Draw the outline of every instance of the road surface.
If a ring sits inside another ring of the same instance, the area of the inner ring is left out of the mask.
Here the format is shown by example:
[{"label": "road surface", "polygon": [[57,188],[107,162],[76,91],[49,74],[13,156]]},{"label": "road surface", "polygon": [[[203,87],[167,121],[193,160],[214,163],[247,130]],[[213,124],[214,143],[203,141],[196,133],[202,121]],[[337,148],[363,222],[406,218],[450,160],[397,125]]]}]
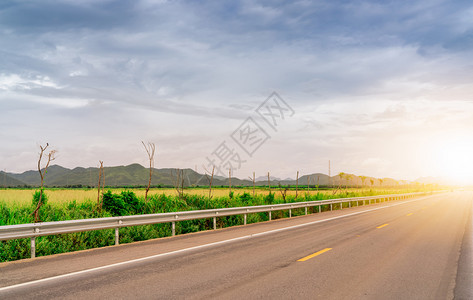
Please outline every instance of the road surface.
[{"label": "road surface", "polygon": [[454,192],[416,198],[406,201],[396,201],[298,217],[130,244],[0,264],[0,298],[25,299],[39,298],[54,299],[102,299],[107,298],[130,299],[196,299],[207,298],[230,299],[264,299],[268,298],[299,299],[473,299],[472,246],[472,192]]}]

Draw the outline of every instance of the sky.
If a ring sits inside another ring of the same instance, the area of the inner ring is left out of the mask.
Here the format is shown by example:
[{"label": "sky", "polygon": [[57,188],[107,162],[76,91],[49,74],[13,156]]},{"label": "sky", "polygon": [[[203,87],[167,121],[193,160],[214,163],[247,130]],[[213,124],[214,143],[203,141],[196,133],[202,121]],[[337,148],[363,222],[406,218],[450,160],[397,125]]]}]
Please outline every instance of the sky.
[{"label": "sky", "polygon": [[473,3],[469,1],[184,1],[132,1],[76,0],[10,1],[0,2],[0,170],[17,173],[36,168],[39,146],[48,143],[57,153],[54,163],[68,168],[98,166],[101,159],[107,167],[134,163],[149,164],[141,141],[156,143],[156,167],[192,168],[200,172],[211,171],[211,160],[223,174],[231,166],[234,177],[246,178],[256,172],[257,177],[268,173],[283,178],[318,172],[327,174],[330,159],[332,175],[342,172],[370,176],[412,180],[427,176],[447,176],[453,179],[473,182],[473,99]]}]

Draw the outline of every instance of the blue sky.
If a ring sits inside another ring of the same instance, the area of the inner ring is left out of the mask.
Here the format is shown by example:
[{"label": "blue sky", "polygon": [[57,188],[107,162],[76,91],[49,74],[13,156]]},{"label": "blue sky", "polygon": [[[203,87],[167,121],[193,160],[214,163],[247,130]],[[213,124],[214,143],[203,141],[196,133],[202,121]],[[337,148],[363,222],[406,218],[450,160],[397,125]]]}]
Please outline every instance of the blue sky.
[{"label": "blue sky", "polygon": [[445,156],[465,158],[464,152],[472,150],[473,104],[471,97],[473,90],[473,5],[469,1],[115,1],[1,1],[0,10],[0,169],[15,172],[34,169],[39,145],[48,142],[59,152],[55,163],[68,167],[97,165],[101,159],[109,166],[136,163],[147,164],[141,140],[155,142],[157,146],[157,167],[191,167],[202,171],[201,165],[222,141],[229,140],[231,134],[275,90],[294,109],[295,114],[280,124],[277,131],[267,131],[272,137],[234,173],[244,179],[254,171],[261,175],[268,171],[279,177],[295,177],[295,173],[327,172],[328,159],[332,160],[332,173],[342,172],[405,179],[459,172],[448,166],[462,163],[459,159],[445,161]]}]

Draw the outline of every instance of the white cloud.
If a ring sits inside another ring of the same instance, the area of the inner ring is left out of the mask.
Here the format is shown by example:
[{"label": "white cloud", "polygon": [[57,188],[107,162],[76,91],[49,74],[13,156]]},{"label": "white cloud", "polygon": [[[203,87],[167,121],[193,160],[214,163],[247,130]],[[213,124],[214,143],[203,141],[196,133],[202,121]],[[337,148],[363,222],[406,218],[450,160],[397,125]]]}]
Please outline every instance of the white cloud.
[{"label": "white cloud", "polygon": [[42,87],[58,89],[61,88],[47,76],[38,75],[31,78],[24,78],[17,74],[0,74],[0,89],[5,91],[16,90],[29,90],[37,88],[42,88]]},{"label": "white cloud", "polygon": [[[11,154],[33,148],[38,136],[62,148],[62,158],[56,162],[68,166],[93,164],[99,158],[107,156],[111,164],[125,164],[141,160],[136,148],[142,138],[155,141],[161,148],[160,166],[190,167],[199,162],[240,124],[275,89],[296,109],[296,115],[271,140],[268,150],[251,159],[241,172],[265,172],[278,161],[275,177],[293,176],[293,169],[309,172],[326,171],[326,161],[331,158],[337,170],[367,175],[413,177],[422,173],[415,170],[416,163],[399,143],[416,143],[416,136],[445,127],[458,128],[471,125],[471,57],[467,36],[472,29],[471,8],[455,3],[424,1],[403,4],[362,1],[356,4],[336,1],[275,3],[238,1],[231,4],[216,2],[141,1],[128,3],[109,1],[93,2],[47,1],[41,5],[14,3],[0,14],[0,30],[3,35],[0,41],[0,123],[9,133],[0,133],[0,138],[10,140],[11,147],[0,149],[6,168],[21,171],[27,167]],[[47,117],[49,124],[42,130],[34,127],[40,117]],[[84,160],[73,159],[81,156],[78,145],[88,143]],[[403,161],[409,161],[413,167],[405,166]]]}]

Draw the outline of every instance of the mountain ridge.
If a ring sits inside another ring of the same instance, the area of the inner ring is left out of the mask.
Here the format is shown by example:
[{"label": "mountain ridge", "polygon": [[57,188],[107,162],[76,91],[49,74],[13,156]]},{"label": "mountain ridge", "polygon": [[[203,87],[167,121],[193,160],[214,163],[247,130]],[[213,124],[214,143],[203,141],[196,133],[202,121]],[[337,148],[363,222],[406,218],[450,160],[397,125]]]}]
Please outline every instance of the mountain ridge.
[{"label": "mountain ridge", "polygon": [[[70,169],[57,165],[52,165],[48,168],[44,183],[48,187],[97,187],[99,168],[95,167],[77,167]],[[331,186],[335,187],[348,185],[349,186],[370,186],[373,179],[373,185],[378,186],[381,184],[379,179],[372,177],[367,177],[363,184],[360,175],[346,174],[352,177],[347,182],[346,177],[341,180],[338,175],[330,177],[322,173],[315,173],[311,174],[303,175],[296,180],[289,178],[281,180],[279,178],[270,176],[272,186],[279,185],[292,185]],[[124,166],[120,166],[104,167],[105,186],[126,186],[135,187],[147,185],[149,178],[149,169],[137,163]],[[208,186],[210,177],[196,172],[189,168],[186,169],[164,168],[159,169],[153,168],[152,186],[173,187],[177,185],[178,177],[182,177],[178,184],[186,187],[195,186]],[[0,186],[7,187],[36,186],[40,186],[40,177],[37,171],[29,170],[22,173],[9,173],[0,171]],[[252,180],[231,177],[232,186],[253,186]],[[220,176],[214,176],[212,183],[213,186],[217,186],[228,185],[228,179]],[[263,176],[259,176],[254,184],[259,186],[263,186],[267,185],[267,177]],[[399,182],[390,178],[384,178],[382,185],[389,186],[398,185]],[[177,176],[179,170],[181,175]]]}]

